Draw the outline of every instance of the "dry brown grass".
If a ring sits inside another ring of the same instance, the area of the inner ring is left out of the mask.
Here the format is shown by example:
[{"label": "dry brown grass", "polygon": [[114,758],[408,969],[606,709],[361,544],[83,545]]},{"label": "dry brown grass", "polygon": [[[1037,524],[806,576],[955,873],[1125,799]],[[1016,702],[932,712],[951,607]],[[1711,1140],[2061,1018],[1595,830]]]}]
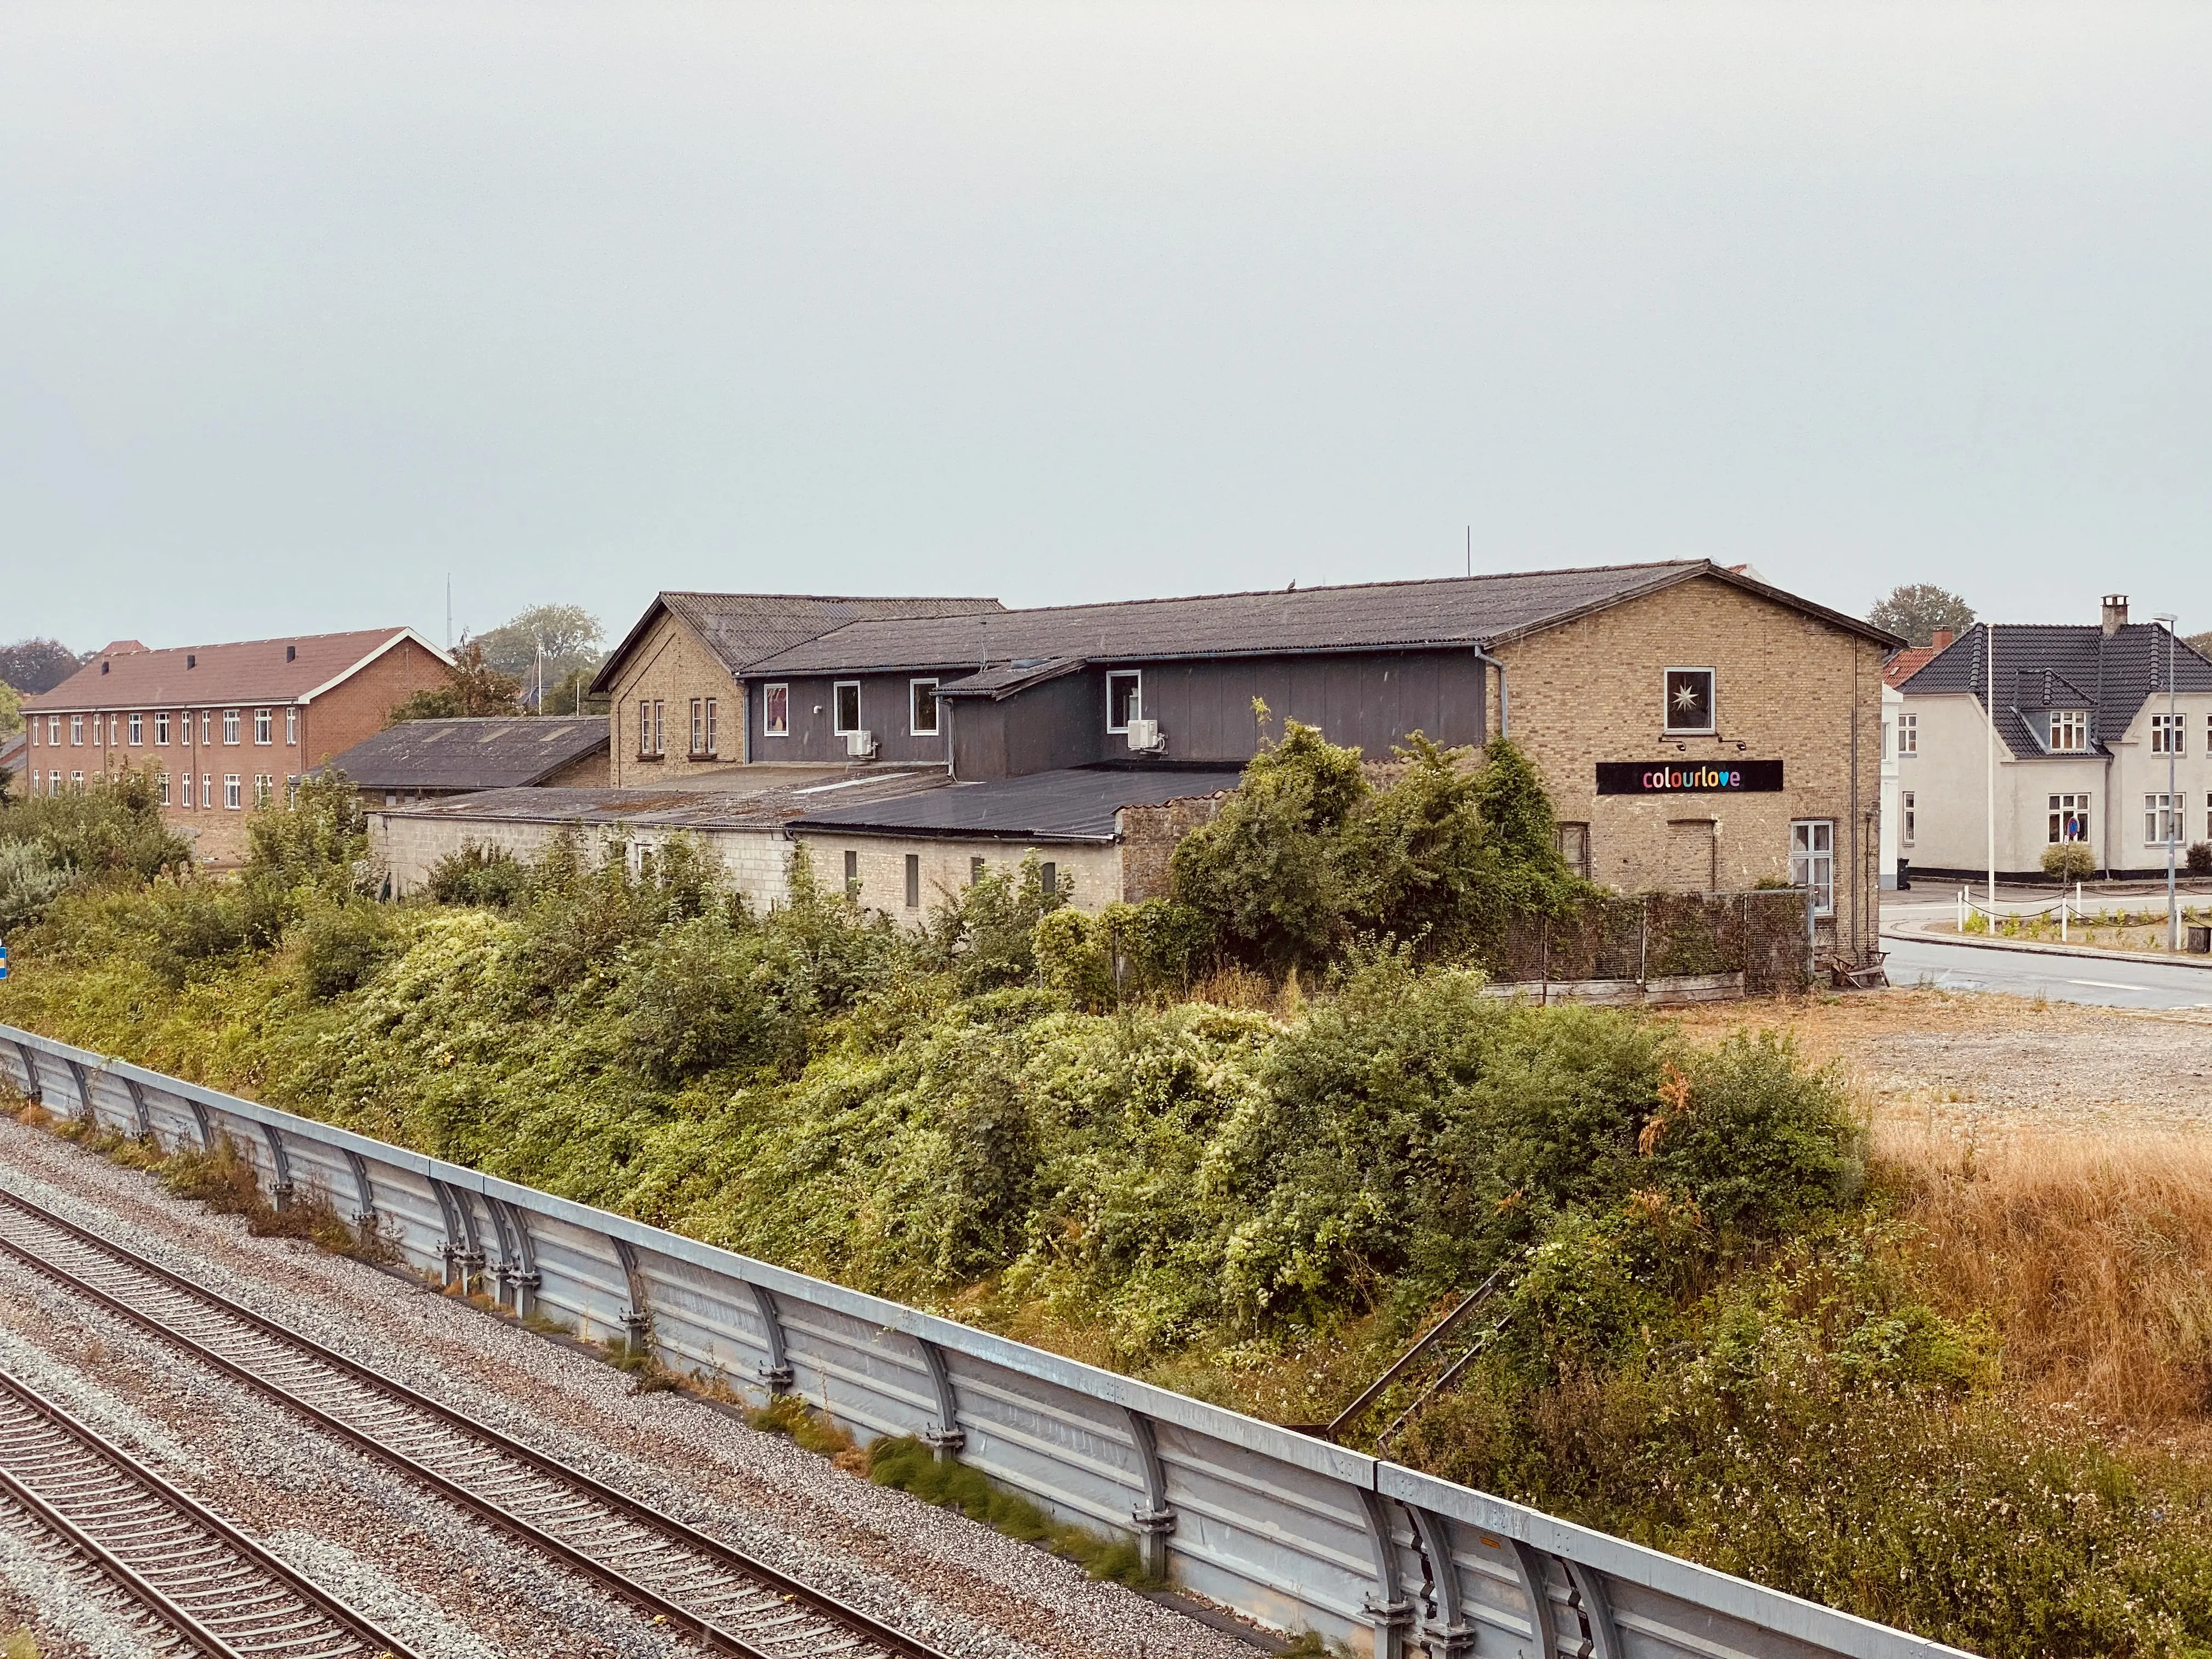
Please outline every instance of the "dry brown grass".
[{"label": "dry brown grass", "polygon": [[2029,1401],[2076,1407],[2116,1426],[2160,1434],[2203,1431],[2212,1398],[2212,1139],[2156,1133],[2094,1136],[2028,1130],[1982,1143],[1957,1133],[1877,1122],[1875,1154],[1905,1193],[1908,1215],[1927,1232],[1923,1273],[1946,1310],[1960,1316],[1985,1311],[2002,1339],[2005,1379]]}]

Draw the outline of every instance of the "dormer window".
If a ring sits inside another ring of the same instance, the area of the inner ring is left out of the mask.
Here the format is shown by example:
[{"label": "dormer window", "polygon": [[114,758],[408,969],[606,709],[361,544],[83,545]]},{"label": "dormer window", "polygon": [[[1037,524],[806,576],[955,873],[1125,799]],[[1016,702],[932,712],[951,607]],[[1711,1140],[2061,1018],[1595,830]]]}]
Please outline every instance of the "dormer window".
[{"label": "dormer window", "polygon": [[2076,710],[2053,711],[2050,720],[2050,750],[2055,753],[2082,753],[2087,751],[2089,745],[2089,718],[2087,711]]}]

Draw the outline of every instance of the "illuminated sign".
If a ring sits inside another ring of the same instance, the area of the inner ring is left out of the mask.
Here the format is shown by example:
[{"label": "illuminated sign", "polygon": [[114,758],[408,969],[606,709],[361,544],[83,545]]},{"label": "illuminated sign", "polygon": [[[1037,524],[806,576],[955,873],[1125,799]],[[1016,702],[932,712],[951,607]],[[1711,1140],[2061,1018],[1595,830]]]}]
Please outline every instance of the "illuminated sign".
[{"label": "illuminated sign", "polygon": [[1784,763],[1778,760],[1733,760],[1703,762],[1680,759],[1660,762],[1601,762],[1596,763],[1596,793],[1601,795],[1634,795],[1776,793],[1784,789]]}]

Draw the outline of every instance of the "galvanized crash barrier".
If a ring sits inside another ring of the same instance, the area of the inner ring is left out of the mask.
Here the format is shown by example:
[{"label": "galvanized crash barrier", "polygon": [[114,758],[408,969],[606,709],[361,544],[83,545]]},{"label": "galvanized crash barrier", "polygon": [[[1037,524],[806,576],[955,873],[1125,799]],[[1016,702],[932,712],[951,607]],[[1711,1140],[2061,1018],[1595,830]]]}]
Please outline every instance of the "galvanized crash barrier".
[{"label": "galvanized crash barrier", "polygon": [[1959,1650],[1756,1585],[1431,1476],[945,1319],[310,1120],[0,1025],[0,1075],[49,1109],[173,1149],[234,1144],[279,1206],[312,1190],[356,1227],[375,1230],[410,1267],[595,1337],[645,1342],[669,1368],[716,1377],[758,1398],[795,1393],[861,1436],[914,1436],[1032,1499],[1061,1520],[1135,1538],[1151,1566],[1191,1591],[1282,1631],[1311,1630],[1382,1659],[1422,1652],[1432,1659],[1929,1659]]}]

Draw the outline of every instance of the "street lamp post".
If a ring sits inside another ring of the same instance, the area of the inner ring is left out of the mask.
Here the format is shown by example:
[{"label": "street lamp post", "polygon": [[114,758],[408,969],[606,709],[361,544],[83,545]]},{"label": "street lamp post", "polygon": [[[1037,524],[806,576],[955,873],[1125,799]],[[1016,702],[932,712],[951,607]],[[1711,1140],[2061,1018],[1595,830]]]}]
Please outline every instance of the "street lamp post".
[{"label": "street lamp post", "polygon": [[2168,655],[2166,675],[2169,704],[2166,744],[2169,763],[2169,787],[2166,796],[2166,814],[2169,915],[2169,950],[2179,949],[2179,933],[2177,873],[2177,838],[2180,825],[2181,809],[2178,793],[2177,763],[2181,730],[2178,718],[2175,643],[2179,617],[2168,614],[2157,618],[2166,629]]}]

